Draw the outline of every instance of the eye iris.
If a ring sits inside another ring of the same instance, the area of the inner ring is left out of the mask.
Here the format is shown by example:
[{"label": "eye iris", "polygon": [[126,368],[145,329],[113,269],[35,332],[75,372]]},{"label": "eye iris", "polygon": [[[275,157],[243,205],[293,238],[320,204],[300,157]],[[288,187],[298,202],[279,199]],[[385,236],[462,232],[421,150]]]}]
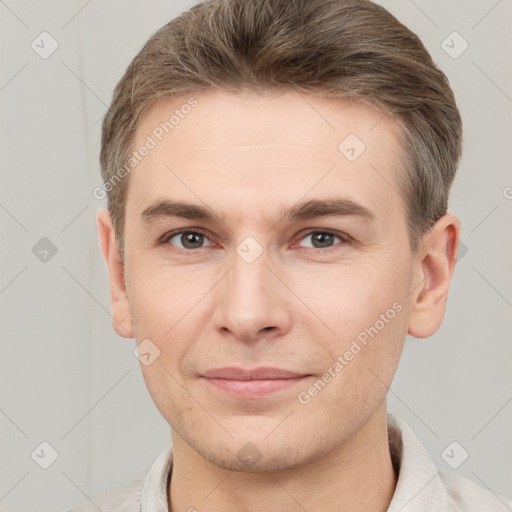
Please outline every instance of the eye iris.
[{"label": "eye iris", "polygon": [[[196,248],[201,247],[204,237],[201,233],[193,232],[184,232],[181,236],[181,242],[185,248]],[[318,248],[327,247],[331,245],[333,241],[334,235],[327,232],[316,232],[311,234],[314,247]]]},{"label": "eye iris", "polygon": [[[318,232],[313,234],[312,238],[314,247],[318,247],[316,244],[317,241],[321,242],[319,247],[326,247],[330,246],[330,242],[332,242],[333,236],[332,234],[320,232]],[[327,244],[325,244],[326,239],[327,240]]]},{"label": "eye iris", "polygon": [[203,235],[199,233],[183,233],[181,237],[181,241],[184,247],[189,248],[195,248],[200,247],[203,241]]}]

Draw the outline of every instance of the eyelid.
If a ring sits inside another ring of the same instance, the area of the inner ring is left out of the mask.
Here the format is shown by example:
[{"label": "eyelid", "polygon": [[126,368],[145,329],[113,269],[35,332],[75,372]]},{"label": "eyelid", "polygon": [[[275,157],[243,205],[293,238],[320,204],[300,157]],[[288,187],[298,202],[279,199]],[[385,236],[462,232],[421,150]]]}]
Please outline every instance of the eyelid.
[{"label": "eyelid", "polygon": [[[313,233],[326,233],[338,237],[343,245],[352,244],[356,242],[351,236],[344,232],[326,228],[307,228],[306,230],[299,232],[294,241],[294,245]],[[306,247],[299,247],[305,249],[321,252],[328,252],[331,250],[335,250],[339,247],[339,243],[329,247],[324,248]]]},{"label": "eyelid", "polygon": [[[202,235],[210,241],[213,245],[217,245],[210,238],[209,234],[205,230],[201,228],[187,227],[188,228],[183,228],[168,232],[162,236],[159,240],[159,244],[163,244],[168,243],[170,239],[177,235],[185,233],[197,233]],[[182,249],[176,246],[176,249],[189,252],[192,250]]]},{"label": "eyelid", "polygon": [[[293,245],[295,245],[308,236],[314,233],[327,233],[331,235],[336,236],[341,239],[343,245],[354,244],[355,240],[351,236],[344,232],[326,228],[306,228],[298,233],[294,238]],[[174,246],[176,250],[183,252],[191,252],[213,246],[217,246],[218,244],[212,240],[206,230],[200,228],[188,227],[175,230],[167,233],[161,237],[158,244],[164,244],[168,243],[170,239],[179,234],[191,232],[201,234],[213,244],[210,246],[193,249],[184,249]],[[319,252],[328,252],[331,250],[335,250],[340,246],[337,243],[336,245],[324,248],[306,247],[299,247],[303,249],[307,249]]]}]

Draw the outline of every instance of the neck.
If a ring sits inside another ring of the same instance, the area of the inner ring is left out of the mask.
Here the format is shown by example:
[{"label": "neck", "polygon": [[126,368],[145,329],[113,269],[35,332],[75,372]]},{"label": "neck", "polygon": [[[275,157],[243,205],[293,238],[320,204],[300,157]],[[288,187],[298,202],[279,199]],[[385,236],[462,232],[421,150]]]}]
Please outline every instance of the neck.
[{"label": "neck", "polygon": [[368,423],[350,439],[327,455],[305,465],[288,470],[274,473],[266,472],[257,473],[228,471],[209,462],[198,454],[181,438],[172,433],[173,449],[173,467],[169,493],[169,512],[185,511],[216,512],[264,512],[275,509],[285,512],[312,510],[319,512],[364,510],[370,512],[383,512],[387,510],[395,489],[396,478],[389,451],[385,402],[370,419]]}]

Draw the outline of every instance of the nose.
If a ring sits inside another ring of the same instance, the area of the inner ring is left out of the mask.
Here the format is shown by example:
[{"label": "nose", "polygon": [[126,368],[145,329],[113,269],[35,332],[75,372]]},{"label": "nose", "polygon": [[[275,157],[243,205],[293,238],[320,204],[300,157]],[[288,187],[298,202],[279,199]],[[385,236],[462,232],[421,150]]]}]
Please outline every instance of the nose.
[{"label": "nose", "polygon": [[271,267],[264,251],[255,261],[249,262],[237,254],[234,255],[234,265],[216,289],[217,306],[213,318],[215,328],[224,335],[230,335],[234,338],[246,343],[251,343],[263,337],[267,338],[279,336],[289,331],[291,324],[291,303],[293,296],[284,283],[278,271]]}]

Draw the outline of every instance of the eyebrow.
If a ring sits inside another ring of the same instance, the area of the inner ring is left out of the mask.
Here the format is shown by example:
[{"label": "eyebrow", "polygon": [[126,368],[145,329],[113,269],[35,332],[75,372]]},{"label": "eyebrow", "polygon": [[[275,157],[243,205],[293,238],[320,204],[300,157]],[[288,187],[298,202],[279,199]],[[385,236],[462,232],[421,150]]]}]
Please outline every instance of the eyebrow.
[{"label": "eyebrow", "polygon": [[[337,197],[323,200],[310,200],[299,203],[289,208],[282,208],[279,212],[277,222],[294,219],[297,220],[304,220],[313,219],[330,216],[357,216],[371,221],[375,221],[375,214],[363,205],[357,203],[350,199]],[[166,200],[162,200],[148,207],[142,212],[141,217],[142,222],[149,223],[164,218],[174,217],[195,220],[204,220],[213,221],[220,218],[225,223],[225,216],[216,214],[211,209],[195,204],[178,201]]]}]

